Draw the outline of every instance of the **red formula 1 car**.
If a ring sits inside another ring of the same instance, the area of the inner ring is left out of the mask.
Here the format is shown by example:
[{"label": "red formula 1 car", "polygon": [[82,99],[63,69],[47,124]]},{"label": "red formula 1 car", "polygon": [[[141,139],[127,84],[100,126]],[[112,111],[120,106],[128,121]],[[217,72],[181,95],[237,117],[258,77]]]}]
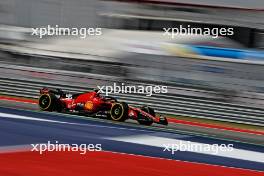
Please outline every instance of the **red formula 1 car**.
[{"label": "red formula 1 car", "polygon": [[117,121],[124,121],[130,119],[137,120],[140,124],[145,125],[151,125],[155,123],[166,125],[169,123],[166,118],[162,116],[157,117],[153,109],[149,107],[145,106],[138,108],[130,106],[124,102],[119,102],[113,97],[102,96],[97,90],[85,93],[78,94],[74,94],[66,93],[59,89],[54,90],[46,88],[40,89],[39,105],[40,109],[44,111],[72,112],[74,112],[98,117],[105,117],[112,120]]}]

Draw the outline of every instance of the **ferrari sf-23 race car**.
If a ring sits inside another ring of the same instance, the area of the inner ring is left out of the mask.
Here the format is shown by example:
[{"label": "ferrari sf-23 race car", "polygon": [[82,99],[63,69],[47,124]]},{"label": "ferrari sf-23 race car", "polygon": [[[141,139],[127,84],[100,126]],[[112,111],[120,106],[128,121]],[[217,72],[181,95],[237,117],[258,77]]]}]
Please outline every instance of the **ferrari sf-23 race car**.
[{"label": "ferrari sf-23 race car", "polygon": [[146,125],[151,125],[154,123],[156,123],[164,125],[168,125],[168,121],[167,121],[166,117],[160,116],[156,116],[154,109],[147,106],[143,106],[139,108],[131,106],[124,102],[120,102],[113,97],[105,96],[102,95],[96,90],[89,92],[77,94],[72,94],[65,92],[60,89],[56,89],[54,90],[46,88],[42,88],[40,91],[40,94],[38,103],[41,110],[46,111],[52,111],[74,113],[83,114],[96,117],[104,117],[111,120],[116,121],[124,121],[130,119],[137,120],[139,124]]}]

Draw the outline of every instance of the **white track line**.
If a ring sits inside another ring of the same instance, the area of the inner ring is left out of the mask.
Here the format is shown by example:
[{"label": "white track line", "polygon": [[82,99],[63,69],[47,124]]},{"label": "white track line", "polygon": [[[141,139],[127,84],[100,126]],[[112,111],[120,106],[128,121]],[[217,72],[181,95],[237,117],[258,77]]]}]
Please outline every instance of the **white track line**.
[{"label": "white track line", "polygon": [[[133,136],[116,137],[110,138],[106,138],[108,139],[118,141],[131,143],[145,145],[157,147],[161,147],[163,151],[165,147],[165,145],[174,145],[174,144],[178,146],[180,145],[191,146],[198,146],[196,145],[202,146],[203,149],[195,150],[192,149],[187,147],[184,151],[193,152],[202,154],[211,155],[230,158],[250,161],[264,163],[264,153],[234,148],[236,146],[234,146],[232,151],[221,151],[220,149],[220,145],[216,146],[202,143],[194,142],[183,140],[169,138],[153,136],[149,135],[135,135]],[[209,150],[211,151],[206,150],[206,147],[212,149],[214,150]],[[177,155],[177,152],[173,154]],[[218,151],[217,153],[214,151]],[[165,151],[163,152],[167,152],[169,151]]]},{"label": "white track line", "polygon": [[129,128],[123,127],[107,126],[103,125],[96,125],[85,123],[77,123],[61,121],[45,119],[41,118],[33,117],[31,117],[20,115],[5,113],[1,113],[0,111],[0,118],[18,119],[23,120],[27,120],[43,122],[55,123],[64,124],[75,125],[82,126],[86,126],[102,128],[106,128],[122,130],[137,131],[152,133],[152,131],[150,130],[138,129],[132,128],[134,127]]}]

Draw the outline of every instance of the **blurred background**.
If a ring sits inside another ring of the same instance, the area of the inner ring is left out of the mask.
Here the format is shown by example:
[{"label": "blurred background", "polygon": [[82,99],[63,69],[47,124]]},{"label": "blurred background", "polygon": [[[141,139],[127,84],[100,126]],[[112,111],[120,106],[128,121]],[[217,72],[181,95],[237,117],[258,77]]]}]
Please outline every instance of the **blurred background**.
[{"label": "blurred background", "polygon": [[[245,1],[241,0],[131,0],[125,1],[76,0],[0,0],[0,88],[1,94],[34,98],[38,97],[38,90],[41,86],[60,87],[70,91],[82,91],[94,88],[98,85],[106,85],[115,82],[124,82],[128,84],[153,84],[169,86],[169,93],[165,95],[157,95],[148,99],[138,95],[116,95],[134,105],[148,104],[154,106],[161,112],[169,114],[222,119],[233,121],[243,121],[243,117],[252,117],[250,123],[257,123],[262,124],[264,99],[264,1],[260,0]],[[71,36],[48,36],[41,39],[36,36],[31,36],[32,28],[46,27],[47,25],[72,28],[93,27],[102,28],[103,35],[99,36],[89,36],[84,39]],[[193,35],[179,35],[172,39],[168,36],[164,36],[164,28],[176,28],[181,25],[194,27],[209,28],[234,27],[234,35],[226,37],[222,36],[215,38],[211,36]],[[162,100],[163,104],[158,101]]]}]

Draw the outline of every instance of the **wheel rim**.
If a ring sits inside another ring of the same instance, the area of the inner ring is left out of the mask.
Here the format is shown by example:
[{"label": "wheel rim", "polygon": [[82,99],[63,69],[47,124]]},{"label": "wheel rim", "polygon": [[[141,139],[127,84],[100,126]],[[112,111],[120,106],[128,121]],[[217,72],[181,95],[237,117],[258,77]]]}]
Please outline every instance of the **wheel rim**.
[{"label": "wheel rim", "polygon": [[114,113],[116,113],[114,114],[118,116],[120,113],[120,108],[116,108],[118,109],[115,109]]},{"label": "wheel rim", "polygon": [[112,115],[111,115],[113,120],[118,120],[122,117],[124,112],[123,113],[123,108],[120,104],[116,104],[113,106],[113,110],[112,113],[113,111]]}]

